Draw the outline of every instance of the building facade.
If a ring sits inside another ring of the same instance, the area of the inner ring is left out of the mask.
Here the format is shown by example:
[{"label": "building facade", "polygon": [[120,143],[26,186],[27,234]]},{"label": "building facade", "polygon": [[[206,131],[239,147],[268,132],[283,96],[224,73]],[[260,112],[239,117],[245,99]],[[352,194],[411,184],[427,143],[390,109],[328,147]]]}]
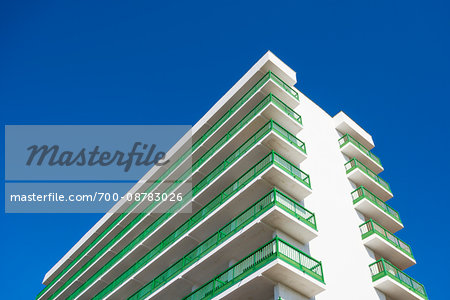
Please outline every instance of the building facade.
[{"label": "building facade", "polygon": [[427,299],[424,287],[403,271],[416,263],[410,246],[394,234],[403,227],[398,213],[385,202],[394,196],[388,183],[377,174],[384,170],[378,157],[371,153],[374,144],[371,136],[343,112],[332,117],[295,88],[296,73],[269,51],[250,69],[168,153],[169,165],[152,168],[129,193],[152,192],[181,194],[180,202],[156,201],[120,202],[106,215],[46,274],[43,282],[46,286],[36,299],[308,299],[325,300],[348,299],[363,300]]}]

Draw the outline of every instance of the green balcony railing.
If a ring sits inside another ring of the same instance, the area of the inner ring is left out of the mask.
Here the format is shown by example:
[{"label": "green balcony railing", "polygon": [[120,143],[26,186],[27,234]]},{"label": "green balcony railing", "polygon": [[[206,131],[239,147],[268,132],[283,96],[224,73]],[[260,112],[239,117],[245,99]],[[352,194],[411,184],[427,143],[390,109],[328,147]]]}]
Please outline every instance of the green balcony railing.
[{"label": "green balcony railing", "polygon": [[[257,116],[261,111],[265,109],[268,105],[273,104],[290,116],[300,124],[302,124],[302,120],[300,115],[299,115],[274,95],[270,93],[262,100],[245,116],[229,131],[218,141],[204,154],[195,162],[193,164],[191,169],[186,171],[183,175],[179,177],[177,181],[184,181],[188,177],[195,171],[207,160],[219,149]],[[301,148],[306,154],[306,148],[302,142]]]},{"label": "green balcony railing", "polygon": [[197,148],[201,144],[227,120],[231,117],[237,109],[238,109],[252,96],[266,83],[270,80],[274,81],[276,83],[295,98],[298,100],[299,98],[298,93],[285,83],[277,76],[273,72],[269,71],[268,71],[241,99],[213,125],[202,137],[193,144],[193,148]]},{"label": "green balcony railing", "polygon": [[371,219],[360,225],[360,229],[362,236],[362,240],[373,234],[376,234],[381,237],[406,254],[410,257],[414,259],[411,249],[409,245],[398,238],[393,234],[389,231]]},{"label": "green balcony railing", "polygon": [[[199,148],[201,144],[205,141],[226,121],[263,86],[270,80],[274,81],[278,85],[299,100],[298,94],[278,77],[273,72],[269,71],[248,91],[210,128],[209,128],[205,134],[196,141],[188,151],[187,151],[158,178],[145,192],[150,192],[163,181],[194,151]],[[137,206],[140,201],[136,201],[126,209],[125,213],[118,214],[117,218],[96,238],[70,263],[56,275],[54,279],[37,295],[36,299],[38,299],[45,293],[84,256],[101,240],[129,213]],[[279,107],[285,109],[291,116],[295,117],[299,116],[278,99],[275,99]],[[145,214],[153,208],[153,206],[151,206],[142,213]],[[299,120],[301,124],[301,118],[296,119]]]},{"label": "green balcony railing", "polygon": [[281,79],[277,76],[274,74],[272,74],[273,76],[272,80],[276,83],[292,96],[296,99],[299,100],[299,94],[292,88]]},{"label": "green balcony railing", "polygon": [[[77,289],[68,299],[73,299],[84,291],[88,287],[92,284],[105,272],[136,247],[149,235],[153,232],[165,221],[171,216],[176,213],[189,201],[211,182],[225,171],[232,164],[272,131],[278,134],[302,151],[306,151],[303,143],[281,126],[272,120],[270,120],[264,125],[251,137],[245,142],[217,167],[201,180],[197,185],[192,188],[192,192],[184,196],[182,201],[171,207],[168,212],[162,215],[149,226],[139,235],[110,260],[99,270]],[[112,240],[87,263],[70,278],[54,295],[55,296],[61,292],[89,267],[103,255],[117,240],[124,235],[119,235]],[[305,184],[307,183],[310,188],[309,176],[277,154],[274,158],[275,163],[279,166],[289,170],[295,178],[301,178]]]},{"label": "green balcony railing", "polygon": [[[264,196],[254,204],[247,209],[200,244],[147,284],[131,297],[133,299],[140,299],[147,296],[162,287],[175,277],[223,243],[236,233],[241,231],[247,225],[256,219],[271,208],[277,206],[294,216],[315,230],[315,218],[313,214],[301,206],[296,202],[274,188],[273,190]],[[93,299],[100,299],[104,297],[105,293],[100,293]],[[129,272],[130,276],[133,273]]]},{"label": "green balcony railing", "polygon": [[[239,122],[222,138],[194,163],[191,169],[189,169],[182,175],[170,186],[166,189],[165,193],[170,194],[179,185],[184,181],[206,161],[210,157],[220,148],[240,131],[243,127],[257,116],[260,111],[261,111],[270,104],[273,104],[289,114],[293,118],[301,123],[301,117],[293,111],[290,111],[290,108],[275,96],[271,94],[269,94]],[[291,143],[297,146],[301,150],[306,153],[306,149],[304,143],[299,140],[276,122],[272,122],[272,126],[275,131],[287,139]],[[144,214],[140,214],[118,235],[121,237],[146,215]],[[108,248],[104,247],[90,261],[93,261],[100,257]],[[70,282],[66,281],[63,288],[61,288],[55,293],[56,295],[64,289]],[[117,238],[113,238],[107,245],[108,247],[117,241]],[[156,205],[151,205],[143,212],[148,212]],[[89,263],[82,268],[81,273],[92,264]],[[203,186],[197,185],[195,188],[199,191]],[[207,180],[202,182],[206,184]]]},{"label": "green balcony railing", "polygon": [[340,148],[344,147],[346,144],[351,143],[361,150],[363,153],[369,157],[380,166],[381,166],[381,164],[380,159],[376,156],[369,150],[355,139],[350,135],[348,134],[346,134],[339,139]]},{"label": "green balcony railing", "polygon": [[[310,227],[316,230],[316,222],[314,214],[306,209],[290,198],[275,188],[243,212],[190,252],[195,254],[187,254],[183,264],[176,264],[172,267],[166,270],[167,274],[172,274],[171,279],[176,272],[174,270],[176,267],[180,271],[191,265],[215,247],[222,243],[235,233],[241,229],[274,206],[278,206],[298,219]],[[224,202],[223,198],[217,197],[205,206],[159,244],[155,247],[96,295],[93,299],[101,299],[112,292],[116,288],[149,263],[169,246],[173,244],[202,220],[213,212]]]},{"label": "green balcony railing", "polygon": [[391,193],[391,190],[389,184],[372,171],[358,160],[355,158],[353,158],[345,164],[346,172],[347,174],[357,168],[359,169],[366,174],[376,182],[378,183]]},{"label": "green balcony railing", "polygon": [[[321,263],[283,240],[280,238],[276,237],[247,256],[188,295],[183,298],[183,300],[204,300],[213,298],[239,282],[243,279],[259,270],[271,262],[277,259],[285,262],[315,279],[324,284],[324,281]],[[129,299],[141,299],[133,297]]]},{"label": "green balcony railing", "polygon": [[353,204],[357,203],[363,199],[367,199],[396,220],[401,223],[403,223],[402,222],[399,215],[397,211],[388,205],[364,187],[362,186],[353,191],[351,194],[353,199]]},{"label": "green balcony railing", "polygon": [[383,277],[387,276],[393,279],[424,299],[428,299],[424,286],[409,276],[389,262],[382,258],[381,259],[373,263],[369,266],[371,273],[372,277],[372,281],[375,282]]},{"label": "green balcony railing", "polygon": [[305,144],[273,120],[271,120],[267,123],[250,138],[239,148],[234,152],[221,164],[217,167],[208,175],[203,179],[195,186],[193,187],[192,192],[196,194],[211,182],[213,178],[216,178],[218,174],[220,174],[232,163],[244,153],[258,142],[271,131],[278,133],[282,137],[287,141],[306,154],[306,149]]}]

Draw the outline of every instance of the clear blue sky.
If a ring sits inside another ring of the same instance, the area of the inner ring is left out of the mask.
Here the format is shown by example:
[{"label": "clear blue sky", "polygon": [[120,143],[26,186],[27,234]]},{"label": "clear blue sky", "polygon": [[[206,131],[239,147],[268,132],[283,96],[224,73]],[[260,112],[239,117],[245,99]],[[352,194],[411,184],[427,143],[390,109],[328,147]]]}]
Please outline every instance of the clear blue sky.
[{"label": "clear blue sky", "polygon": [[[448,1],[411,1],[257,1],[245,3],[241,1],[122,1],[91,1],[1,1],[0,16],[0,116],[4,124],[194,124],[267,50],[271,50],[297,72],[299,81],[296,86],[331,115],[343,110],[373,135],[376,145],[374,153],[381,157],[385,170],[381,176],[391,184],[395,197],[388,202],[399,211],[405,226],[397,235],[411,244],[418,264],[406,272],[425,285],[431,300],[448,298],[449,265],[447,260],[449,251],[449,166],[450,26],[450,7]],[[101,216],[93,214],[2,214],[0,220],[1,232],[1,267],[2,299],[31,299],[42,289],[42,277]]]}]

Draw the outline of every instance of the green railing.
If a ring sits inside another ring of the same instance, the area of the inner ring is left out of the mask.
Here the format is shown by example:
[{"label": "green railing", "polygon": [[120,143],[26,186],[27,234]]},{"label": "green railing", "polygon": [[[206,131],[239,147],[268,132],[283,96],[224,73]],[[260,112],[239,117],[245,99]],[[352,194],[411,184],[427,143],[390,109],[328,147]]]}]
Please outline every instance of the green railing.
[{"label": "green railing", "polygon": [[276,83],[286,91],[292,96],[298,100],[299,100],[299,96],[297,92],[287,84],[284,81],[274,74],[271,75],[273,75],[272,80]]},{"label": "green railing", "polygon": [[362,236],[362,240],[369,236],[373,234],[377,234],[378,235],[409,256],[414,259],[410,246],[398,238],[393,234],[389,231],[371,219],[360,225],[360,229]]},{"label": "green railing", "polygon": [[[183,181],[205,161],[218,149],[243,127],[264,108],[271,103],[275,105],[292,117],[301,124],[301,117],[288,106],[276,97],[270,93],[253,109],[221,139],[194,164],[191,169],[188,170],[166,190],[166,194],[171,192],[167,190],[172,190]],[[228,117],[232,115],[237,108],[241,106],[246,100],[268,80],[273,79],[274,73],[268,72],[250,91],[254,92],[250,94],[247,99],[245,94],[241,99],[246,99],[239,106],[237,102],[230,110]],[[79,255],[84,254],[98,242],[100,237],[103,238],[104,234],[111,229],[128,213],[136,206],[138,202],[135,202],[115,221],[97,238],[91,244],[89,249],[87,248]],[[161,182],[163,177],[165,177],[175,169],[171,167],[162,175],[160,179],[155,182],[147,191],[152,189]],[[141,219],[146,215],[138,215],[132,222],[132,227]],[[147,213],[157,205],[157,203],[152,203],[143,213]],[[44,293],[46,289],[50,287],[51,283],[38,295],[37,299]],[[209,137],[208,132],[212,133],[211,128],[203,135]],[[74,264],[75,260],[74,260],[67,268]],[[196,149],[199,145],[191,147]],[[181,160],[185,159],[180,158],[177,162]]]},{"label": "green railing", "polygon": [[370,177],[390,192],[391,192],[391,190],[389,184],[382,179],[376,174],[358,160],[355,158],[353,158],[345,164],[346,172],[347,174],[357,168],[359,169]]},{"label": "green railing", "polygon": [[[190,251],[184,256],[134,294],[131,298],[136,299],[140,299],[149,295],[166,284],[172,279],[191,266],[231,237],[272,207],[277,206],[281,208],[306,224],[315,229],[315,218],[313,214],[279,191],[274,189],[264,196],[254,204],[247,209],[200,244]],[[101,299],[106,294],[99,294],[93,299]]]},{"label": "green railing", "polygon": [[340,148],[341,148],[350,142],[351,143],[355,145],[358,148],[366,155],[372,159],[374,161],[380,166],[381,166],[381,164],[380,159],[376,156],[369,150],[355,139],[350,135],[348,134],[346,134],[339,139]]},{"label": "green railing", "polygon": [[[193,144],[191,148],[187,151],[158,178],[145,192],[150,192],[163,181],[167,178],[170,173],[175,169],[194,151],[199,148],[202,143],[206,140],[227,120],[249,99],[266,83],[270,80],[272,80],[298,100],[299,99],[298,94],[291,88],[283,82],[280,78],[270,71],[268,71],[251,89],[244,94],[242,98],[235,103],[212,127],[208,129],[206,133]],[[102,239],[129,213],[137,206],[140,201],[136,201],[126,209],[125,213],[122,213],[95,239],[70,263],[37,295],[36,299],[40,298],[51,287],[90,250]],[[290,112],[292,116],[297,115],[290,108],[285,110]],[[143,212],[145,214],[153,208],[153,205]]]},{"label": "green railing", "polygon": [[[99,278],[104,272],[110,268],[128,253],[136,247],[149,235],[153,232],[165,221],[171,216],[176,213],[189,201],[211,182],[221,174],[231,165],[251,148],[271,132],[275,132],[302,151],[306,151],[303,143],[281,126],[272,120],[270,120],[264,125],[251,137],[245,142],[217,167],[201,180],[197,185],[192,188],[192,193],[189,193],[182,198],[184,199],[171,207],[168,212],[162,215],[149,226],[140,234],[117,254],[112,258],[107,263],[76,290],[68,299],[73,299]],[[54,297],[61,292],[98,259],[117,241],[117,239],[123,236],[119,234],[118,237],[113,239],[87,263],[59,288],[53,295]],[[295,176],[303,178],[309,185],[309,176],[304,173],[290,163],[285,160],[281,157],[276,157],[277,164],[283,164],[285,169],[291,168],[290,172]]]},{"label": "green railing", "polygon": [[302,119],[300,115],[287,105],[274,95],[275,94],[269,93],[271,101],[279,108],[288,115],[302,125]]},{"label": "green railing", "polygon": [[[232,138],[243,128],[254,119],[255,115],[256,116],[270,104],[274,104],[302,125],[302,120],[300,116],[274,95],[270,93],[262,100],[245,116],[229,131],[192,165],[191,169],[187,170],[183,175],[179,177],[177,181],[184,181],[188,177],[195,171],[208,159],[219,149],[227,142]],[[301,150],[306,153],[306,149],[303,143],[301,141]]]},{"label": "green railing", "polygon": [[[200,300],[213,298],[239,282],[243,279],[259,270],[271,262],[279,259],[287,263],[315,279],[323,283],[324,281],[321,263],[280,238],[276,237],[253,252],[211,280],[183,298],[183,300]],[[131,299],[142,299],[133,296]]]},{"label": "green railing", "polygon": [[[190,265],[205,255],[207,251],[211,250],[218,245],[226,240],[232,235],[254,220],[259,216],[274,206],[278,206],[312,228],[316,230],[316,222],[314,214],[306,209],[290,198],[274,188],[273,190],[259,200],[245,211],[239,215],[209,238],[199,245],[196,249],[204,249],[200,251],[193,250],[190,252],[199,254],[195,257],[188,254],[185,262],[188,261]],[[101,299],[112,292],[118,286],[124,282],[149,263],[169,246],[173,244],[202,220],[213,212],[224,202],[223,198],[217,197],[209,203],[172,233],[165,239],[151,250],[143,257],[129,268],[94,297],[93,299]],[[175,265],[184,269],[189,265],[185,264]],[[174,274],[173,269],[169,273]],[[229,199],[230,197],[224,198]]]},{"label": "green railing", "polygon": [[202,137],[193,144],[193,148],[197,148],[201,144],[231,116],[238,109],[252,96],[267,82],[271,80],[278,84],[282,88],[298,100],[298,93],[294,91],[291,87],[286,84],[277,76],[273,72],[269,71],[268,71],[241,99],[213,125]]},{"label": "green railing", "polygon": [[282,137],[297,148],[306,154],[306,149],[305,144],[290,133],[275,121],[271,120],[267,123],[250,138],[239,148],[235,151],[208,175],[197,184],[192,190],[193,193],[196,194],[207,185],[211,182],[213,178],[216,178],[218,174],[220,174],[232,163],[239,157],[259,141],[270,131],[276,132]]},{"label": "green railing", "polygon": [[363,186],[360,186],[360,187],[356,189],[351,193],[353,200],[353,204],[357,203],[363,199],[367,199],[399,222],[402,223],[399,215],[398,212],[384,202],[368,190]]},{"label": "green railing", "polygon": [[428,299],[424,286],[400,270],[392,264],[384,259],[382,258],[369,266],[371,273],[372,277],[372,281],[374,282],[383,277],[388,276],[401,284],[416,294],[425,299]]}]

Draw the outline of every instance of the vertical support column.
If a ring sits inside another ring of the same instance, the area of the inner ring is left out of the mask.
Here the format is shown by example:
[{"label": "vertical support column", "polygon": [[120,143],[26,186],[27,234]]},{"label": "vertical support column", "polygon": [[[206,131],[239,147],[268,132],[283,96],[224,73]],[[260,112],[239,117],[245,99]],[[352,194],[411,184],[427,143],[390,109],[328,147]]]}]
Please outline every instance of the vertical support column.
[{"label": "vertical support column", "polygon": [[278,284],[274,286],[274,300],[308,300],[310,299],[306,297],[279,283]]}]

